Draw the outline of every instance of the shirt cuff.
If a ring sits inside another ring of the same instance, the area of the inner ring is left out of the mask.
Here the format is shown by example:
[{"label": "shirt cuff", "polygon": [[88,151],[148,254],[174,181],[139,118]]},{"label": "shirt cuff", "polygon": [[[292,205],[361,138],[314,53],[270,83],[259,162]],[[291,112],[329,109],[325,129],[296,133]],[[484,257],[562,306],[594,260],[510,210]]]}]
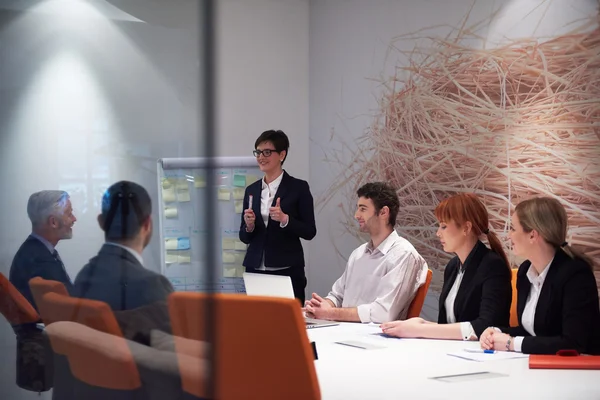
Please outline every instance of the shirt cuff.
[{"label": "shirt cuff", "polygon": [[340,307],[340,305],[335,297],[331,296],[330,297],[329,295],[324,298],[327,299],[328,299],[333,302],[334,306],[336,307]]},{"label": "shirt cuff", "polygon": [[289,214],[287,220],[284,225],[281,221],[280,224],[280,228],[285,228],[289,223]]},{"label": "shirt cuff", "polygon": [[254,231],[255,227],[254,226],[252,230],[248,230],[248,228],[246,225],[245,230],[247,233],[252,233]]},{"label": "shirt cuff", "polygon": [[460,325],[461,332],[462,338],[465,341],[469,341],[473,336],[476,340],[477,339],[477,335],[475,333],[471,323],[469,322],[461,322]]},{"label": "shirt cuff", "polygon": [[361,323],[367,323],[371,322],[370,304],[363,304],[358,306],[357,305],[357,310]]},{"label": "shirt cuff", "polygon": [[524,338],[525,337],[520,336],[513,338],[513,343],[514,351],[520,353],[522,352],[522,345]]}]

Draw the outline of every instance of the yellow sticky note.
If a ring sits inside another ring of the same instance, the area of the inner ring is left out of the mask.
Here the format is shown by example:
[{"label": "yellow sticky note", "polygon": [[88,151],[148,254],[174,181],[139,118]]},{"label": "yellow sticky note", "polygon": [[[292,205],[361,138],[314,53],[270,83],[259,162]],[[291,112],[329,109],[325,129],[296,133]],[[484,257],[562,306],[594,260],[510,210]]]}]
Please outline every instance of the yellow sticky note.
[{"label": "yellow sticky note", "polygon": [[245,254],[246,253],[236,253],[234,256],[235,263],[239,265],[242,265],[244,260]]},{"label": "yellow sticky note", "polygon": [[168,203],[177,201],[176,200],[175,189],[172,187],[170,187],[166,189],[162,189],[162,199],[164,203]]},{"label": "yellow sticky note", "polygon": [[180,179],[177,179],[175,186],[177,190],[187,190],[189,189],[188,182],[187,180],[183,178],[178,178]]},{"label": "yellow sticky note", "polygon": [[178,247],[178,239],[176,238],[169,238],[165,239],[165,249],[168,250],[176,250]]},{"label": "yellow sticky note", "polygon": [[189,251],[183,251],[185,252],[180,252],[177,256],[177,262],[180,263],[190,263],[191,261],[191,255]]},{"label": "yellow sticky note", "polygon": [[222,241],[222,249],[225,250],[234,250],[235,248],[234,239],[232,238],[223,238]]},{"label": "yellow sticky note", "polygon": [[239,240],[234,240],[234,249],[237,250],[245,251],[247,248],[246,244]]},{"label": "yellow sticky note", "polygon": [[170,264],[178,262],[177,261],[177,256],[176,252],[173,252],[167,251],[165,256],[165,260],[166,264]]},{"label": "yellow sticky note", "polygon": [[248,186],[253,183],[260,179],[260,178],[254,175],[246,175],[246,186]]},{"label": "yellow sticky note", "polygon": [[203,188],[207,186],[206,184],[206,180],[205,176],[194,176],[194,184],[195,188]]},{"label": "yellow sticky note", "polygon": [[237,269],[236,267],[236,277],[243,278],[243,275],[245,271],[245,267],[241,266],[240,265]]},{"label": "yellow sticky note", "polygon": [[222,188],[218,190],[218,200],[223,201],[229,201],[231,197],[231,193],[229,189],[226,189]]},{"label": "yellow sticky note", "polygon": [[234,202],[235,208],[235,213],[237,214],[241,214],[243,211],[243,200],[237,200]]},{"label": "yellow sticky note", "polygon": [[161,181],[161,185],[163,189],[167,189],[172,187],[173,186],[173,182],[172,179],[168,178],[162,178]]},{"label": "yellow sticky note", "polygon": [[242,200],[244,199],[245,189],[243,188],[234,188],[232,191],[234,200]]},{"label": "yellow sticky note", "polygon": [[234,266],[223,266],[223,277],[228,278],[232,278],[237,276],[237,274],[238,268],[237,268]]},{"label": "yellow sticky note", "polygon": [[187,188],[184,190],[178,190],[177,193],[177,198],[179,202],[188,202],[191,200],[189,190],[188,191]]},{"label": "yellow sticky note", "polygon": [[165,218],[177,218],[178,214],[178,210],[176,206],[166,206],[164,209]]},{"label": "yellow sticky note", "polygon": [[223,251],[222,256],[223,263],[228,264],[234,264],[236,260],[234,253],[224,252]]}]

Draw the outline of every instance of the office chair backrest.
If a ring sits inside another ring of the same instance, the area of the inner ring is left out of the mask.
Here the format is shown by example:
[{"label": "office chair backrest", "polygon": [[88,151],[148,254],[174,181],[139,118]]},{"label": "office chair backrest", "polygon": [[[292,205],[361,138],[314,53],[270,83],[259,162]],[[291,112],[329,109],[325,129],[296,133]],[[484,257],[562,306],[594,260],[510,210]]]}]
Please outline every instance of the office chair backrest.
[{"label": "office chair backrest", "polygon": [[510,311],[510,327],[514,327],[518,326],[517,305],[517,287],[516,289],[518,267],[517,268],[512,269],[512,273],[511,283],[512,287],[512,299]]},{"label": "office chair backrest", "polygon": [[428,269],[425,283],[419,288],[414,298],[409,307],[407,315],[407,319],[417,317],[420,315],[432,278],[432,270]]},{"label": "office chair backrest", "polygon": [[11,325],[18,325],[38,322],[41,318],[34,308],[4,275],[0,273],[0,312]]},{"label": "office chair backrest", "polygon": [[[207,342],[210,337],[208,328],[213,328],[212,346],[216,368],[212,377],[214,384],[214,398],[225,400],[244,398],[259,398],[263,400],[293,398],[312,400],[321,398],[314,363],[314,355],[307,335],[305,322],[296,299],[224,294],[209,295],[201,293],[175,292],[169,296],[169,308],[174,335]],[[205,383],[209,380],[194,380],[182,375],[183,390],[199,397],[209,396]],[[207,321],[209,310],[214,317],[213,321]],[[268,371],[268,373],[253,373],[259,371]]]},{"label": "office chair backrest", "polygon": [[28,282],[35,302],[39,311],[39,313],[45,325],[49,325],[56,320],[48,319],[49,315],[44,309],[44,305],[42,299],[46,293],[57,293],[64,296],[69,296],[69,295],[64,284],[60,282],[51,280],[47,280],[40,277],[34,277]]}]

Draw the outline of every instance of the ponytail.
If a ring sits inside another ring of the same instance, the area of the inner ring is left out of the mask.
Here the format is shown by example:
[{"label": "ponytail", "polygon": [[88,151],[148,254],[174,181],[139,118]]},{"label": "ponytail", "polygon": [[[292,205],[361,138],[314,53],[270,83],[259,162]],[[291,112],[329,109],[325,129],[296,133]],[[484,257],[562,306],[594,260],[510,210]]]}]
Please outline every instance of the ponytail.
[{"label": "ponytail", "polygon": [[594,263],[592,259],[586,255],[570,246],[568,243],[569,242],[565,242],[560,245],[560,248],[572,259],[580,259],[586,263],[589,267],[593,269],[593,265]]},{"label": "ponytail", "polygon": [[495,233],[489,231],[489,229],[485,229],[487,230],[483,233],[486,235],[491,248],[494,252],[501,256],[506,265],[509,270],[511,270],[510,264],[507,256],[499,239]]}]

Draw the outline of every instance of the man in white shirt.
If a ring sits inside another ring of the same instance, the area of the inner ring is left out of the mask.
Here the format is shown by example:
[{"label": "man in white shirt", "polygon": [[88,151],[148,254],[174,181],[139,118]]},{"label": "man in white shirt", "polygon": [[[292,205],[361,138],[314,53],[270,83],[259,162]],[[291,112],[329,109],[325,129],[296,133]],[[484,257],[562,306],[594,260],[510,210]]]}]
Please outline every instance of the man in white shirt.
[{"label": "man in white shirt", "polygon": [[340,321],[381,323],[406,318],[408,309],[420,286],[425,283],[428,267],[425,261],[408,241],[397,234],[394,228],[399,207],[399,201],[395,190],[384,182],[367,183],[357,191],[358,199],[355,216],[360,226],[360,231],[370,234],[371,240],[354,250],[349,259],[344,273],[334,284],[329,294],[324,299],[314,292],[310,300],[305,303],[305,310],[308,316],[314,318]]}]

